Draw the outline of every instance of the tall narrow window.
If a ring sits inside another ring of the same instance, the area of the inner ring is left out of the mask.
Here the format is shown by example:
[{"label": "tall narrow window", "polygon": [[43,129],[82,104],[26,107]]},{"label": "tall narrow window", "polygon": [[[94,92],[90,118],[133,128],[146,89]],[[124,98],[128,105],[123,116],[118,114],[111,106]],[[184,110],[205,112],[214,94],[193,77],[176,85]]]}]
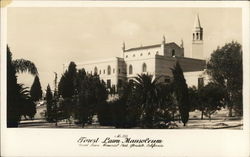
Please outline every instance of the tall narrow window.
[{"label": "tall narrow window", "polygon": [[146,72],[147,70],[147,66],[144,62],[142,68],[142,72]]},{"label": "tall narrow window", "polygon": [[193,40],[195,40],[195,34],[193,32]]},{"label": "tall narrow window", "polygon": [[175,50],[173,48],[172,53],[172,54],[170,55],[175,56]]},{"label": "tall narrow window", "polygon": [[133,68],[131,64],[129,67],[129,74],[133,74]]},{"label": "tall narrow window", "polygon": [[107,74],[110,75],[111,73],[111,69],[110,64],[107,69]]},{"label": "tall narrow window", "polygon": [[200,88],[204,86],[204,78],[198,78],[198,88]]},{"label": "tall narrow window", "polygon": [[94,69],[94,74],[98,74],[98,70],[96,66]]},{"label": "tall narrow window", "polygon": [[197,32],[196,34],[196,38],[198,41],[199,37],[197,36],[199,36]]},{"label": "tall narrow window", "polygon": [[111,88],[111,80],[109,78],[107,81],[107,88]]}]

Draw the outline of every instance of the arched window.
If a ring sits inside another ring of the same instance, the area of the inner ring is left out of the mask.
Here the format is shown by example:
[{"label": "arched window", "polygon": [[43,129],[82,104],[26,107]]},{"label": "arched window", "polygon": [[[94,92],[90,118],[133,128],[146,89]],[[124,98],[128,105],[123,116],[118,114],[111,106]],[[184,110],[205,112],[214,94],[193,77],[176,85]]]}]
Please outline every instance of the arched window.
[{"label": "arched window", "polygon": [[94,69],[94,74],[98,74],[98,70],[96,66]]},{"label": "arched window", "polygon": [[193,40],[195,40],[195,33],[193,33]]},{"label": "arched window", "polygon": [[108,65],[107,72],[108,75],[112,74],[111,73],[111,69],[110,65]]},{"label": "arched window", "polygon": [[115,73],[115,68],[113,68],[113,73]]},{"label": "arched window", "polygon": [[142,54],[141,52],[140,56],[144,55]]},{"label": "arched window", "polygon": [[99,74],[101,74],[101,70],[99,70]]},{"label": "arched window", "polygon": [[133,68],[131,64],[129,67],[129,74],[133,74]]},{"label": "arched window", "polygon": [[199,36],[197,32],[196,34],[196,38],[198,41],[199,37],[197,36]]},{"label": "arched window", "polygon": [[142,68],[142,72],[146,72],[147,70],[147,65],[144,63],[143,62]]},{"label": "arched window", "polygon": [[150,55],[150,52],[148,52],[148,55]]},{"label": "arched window", "polygon": [[172,56],[175,56],[175,50],[173,48],[172,52]]},{"label": "arched window", "polygon": [[156,51],[156,55],[160,54],[158,53],[160,52]]}]

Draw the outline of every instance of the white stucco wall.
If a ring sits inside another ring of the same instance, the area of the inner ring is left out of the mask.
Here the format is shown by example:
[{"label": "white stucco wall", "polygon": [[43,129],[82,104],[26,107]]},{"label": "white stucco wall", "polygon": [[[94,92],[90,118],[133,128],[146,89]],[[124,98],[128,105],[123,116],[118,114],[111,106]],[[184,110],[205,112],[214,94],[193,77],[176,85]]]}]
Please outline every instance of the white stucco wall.
[{"label": "white stucco wall", "polygon": [[188,86],[188,87],[192,87],[193,86],[198,87],[198,78],[203,78],[204,80],[204,85],[208,84],[208,83],[210,80],[209,76],[204,72],[206,71],[198,71],[194,72],[184,72],[184,76],[186,80],[186,82]]},{"label": "white stucco wall", "polygon": [[[98,72],[97,74],[100,76],[100,79],[105,81],[106,84],[107,82],[107,80],[111,80],[111,86],[113,85],[117,85],[118,80],[118,76],[122,77],[125,74],[121,72],[124,72],[125,70],[123,61],[116,57],[113,58],[101,60],[91,61],[82,63],[78,63],[77,65],[78,69],[84,68],[86,72],[86,73],[90,74],[94,74],[94,70],[96,66]],[[108,74],[108,66],[112,67],[111,68],[111,72],[112,73]],[[119,67],[120,69],[120,75],[119,72]],[[119,61],[119,65],[118,63]]]}]

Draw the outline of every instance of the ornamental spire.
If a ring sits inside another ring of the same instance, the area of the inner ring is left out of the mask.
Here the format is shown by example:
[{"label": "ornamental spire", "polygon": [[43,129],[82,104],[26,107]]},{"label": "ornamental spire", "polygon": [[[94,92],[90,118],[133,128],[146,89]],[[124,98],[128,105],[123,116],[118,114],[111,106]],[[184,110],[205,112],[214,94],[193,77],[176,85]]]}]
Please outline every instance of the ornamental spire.
[{"label": "ornamental spire", "polygon": [[199,14],[198,15],[197,13],[196,18],[194,22],[194,28],[200,28],[201,27],[200,23]]}]

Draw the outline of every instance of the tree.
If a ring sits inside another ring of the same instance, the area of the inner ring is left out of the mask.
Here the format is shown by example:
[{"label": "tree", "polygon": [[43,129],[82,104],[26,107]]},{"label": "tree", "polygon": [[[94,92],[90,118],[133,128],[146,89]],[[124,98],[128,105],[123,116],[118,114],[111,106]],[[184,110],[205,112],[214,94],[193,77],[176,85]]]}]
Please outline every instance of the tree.
[{"label": "tree", "polygon": [[52,117],[53,113],[53,109],[52,111],[53,103],[53,96],[50,86],[48,85],[46,90],[46,94],[45,98],[47,106],[46,104],[47,111],[46,114],[46,118],[48,122],[53,122],[53,115]]},{"label": "tree", "polygon": [[193,110],[199,109],[199,101],[198,94],[198,90],[194,85],[193,87],[189,87],[188,90],[189,99],[190,103],[190,111],[195,111]]},{"label": "tree", "polygon": [[209,61],[207,65],[207,72],[212,78],[213,82],[214,82],[219,85],[223,88],[226,89],[226,93],[224,97],[225,103],[229,109],[229,116],[232,116],[232,110],[235,109],[241,116],[242,114],[242,89],[243,75],[242,54],[242,49],[240,44],[236,42],[232,41],[231,43],[226,43],[223,47],[219,47],[213,52]]},{"label": "tree", "polygon": [[171,68],[173,75],[174,79],[173,84],[174,82],[174,91],[176,95],[176,97],[179,107],[179,111],[181,115],[181,119],[184,125],[185,126],[188,121],[189,117],[189,109],[190,111],[189,102],[188,90],[187,86],[186,81],[183,74],[182,68],[180,66],[179,62],[177,61],[175,66],[172,70]]},{"label": "tree", "polygon": [[153,79],[153,77],[152,75],[144,74],[140,74],[142,75],[137,75],[137,77],[135,79],[135,94],[142,111],[142,122],[145,128],[152,128],[154,123],[156,111],[159,107],[158,100],[158,94],[157,87],[158,85],[157,80],[159,79]]},{"label": "tree", "polygon": [[199,90],[199,97],[202,105],[204,109],[203,110],[204,114],[211,120],[211,115],[217,111],[218,110],[220,110],[223,105],[222,101],[223,99],[224,93],[223,89],[216,84],[214,83],[210,83],[203,87]]},{"label": "tree", "polygon": [[162,85],[158,87],[159,93],[158,99],[160,107],[158,111],[158,117],[159,121],[169,122],[170,120],[175,121],[175,114],[176,114],[178,110],[178,106],[176,101],[176,97],[173,91],[173,84],[171,83],[169,84],[160,84]]},{"label": "tree", "polygon": [[26,120],[28,118],[25,116],[29,116],[31,120],[32,118],[33,120],[35,113],[36,115],[36,105],[32,99],[30,95],[27,87],[23,87],[23,84],[18,84],[19,101],[20,107],[19,105],[20,111],[20,116],[24,116]]},{"label": "tree", "polygon": [[141,115],[141,110],[140,106],[136,97],[134,85],[134,81],[128,81],[130,82],[125,81],[123,83],[122,81],[119,91],[119,98],[116,100],[108,103],[109,105],[110,113],[111,111],[113,125],[117,128],[129,128],[137,126],[139,124]]},{"label": "tree", "polygon": [[37,101],[41,99],[42,97],[42,91],[40,81],[38,76],[36,75],[33,83],[30,90],[30,94],[33,101]]},{"label": "tree", "polygon": [[79,125],[81,123],[83,128],[85,123],[91,123],[93,115],[98,114],[98,118],[102,118],[102,115],[100,115],[101,110],[103,110],[103,106],[107,106],[106,101],[108,95],[107,92],[104,82],[100,80],[99,76],[97,74],[91,75],[86,75],[84,69],[78,71],[76,79],[77,84],[76,89],[77,94],[76,97],[76,105],[75,116],[78,121]]},{"label": "tree", "polygon": [[17,73],[28,72],[33,75],[37,75],[38,74],[36,66],[30,61],[22,59],[12,60],[12,54],[8,46],[7,47],[7,127],[17,127],[22,115],[21,113],[22,109],[21,107],[22,105],[20,100],[22,99],[22,95],[21,91],[20,86],[17,82],[17,77],[16,75]]},{"label": "tree", "polygon": [[59,85],[59,94],[62,95],[63,98],[72,98],[75,93],[76,86],[76,82],[75,81],[77,72],[76,65],[74,62],[70,62],[70,63],[67,70],[66,71],[62,76],[61,78],[58,87]]}]

